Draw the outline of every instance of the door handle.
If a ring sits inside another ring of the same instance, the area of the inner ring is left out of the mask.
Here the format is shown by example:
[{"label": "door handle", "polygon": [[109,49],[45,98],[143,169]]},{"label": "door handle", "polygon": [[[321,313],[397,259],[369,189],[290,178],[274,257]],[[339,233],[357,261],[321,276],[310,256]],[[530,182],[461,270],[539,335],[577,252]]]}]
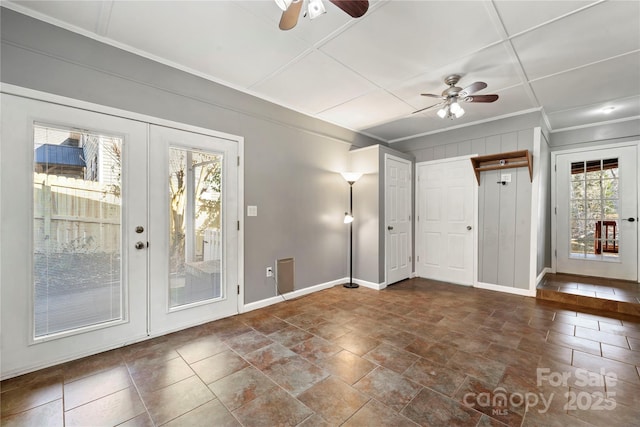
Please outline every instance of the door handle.
[{"label": "door handle", "polygon": [[471,230],[472,228],[473,227],[469,225],[465,228],[468,230]]},{"label": "door handle", "polygon": [[625,218],[627,219],[623,218],[622,220],[631,222],[635,222],[636,220],[636,218],[632,217],[628,217],[630,218]]},{"label": "door handle", "polygon": [[386,228],[390,231],[393,230],[393,226],[389,226]]},{"label": "door handle", "polygon": [[141,241],[139,241],[135,243],[135,248],[139,250],[143,249],[145,246],[145,244]]}]

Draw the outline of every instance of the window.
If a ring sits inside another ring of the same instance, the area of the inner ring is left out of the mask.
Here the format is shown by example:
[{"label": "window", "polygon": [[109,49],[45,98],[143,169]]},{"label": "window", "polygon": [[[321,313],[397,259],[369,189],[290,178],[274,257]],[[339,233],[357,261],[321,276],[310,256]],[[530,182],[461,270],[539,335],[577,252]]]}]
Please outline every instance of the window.
[{"label": "window", "polygon": [[617,260],[620,248],[618,206],[619,208],[619,171],[617,158],[575,162],[571,163],[570,216],[570,257],[609,260]]},{"label": "window", "polygon": [[[34,128],[34,254],[34,296],[35,338],[106,322],[122,319],[121,238],[120,155],[123,141],[117,137],[91,133],[80,133],[37,124]],[[100,180],[100,171],[104,171]]]}]

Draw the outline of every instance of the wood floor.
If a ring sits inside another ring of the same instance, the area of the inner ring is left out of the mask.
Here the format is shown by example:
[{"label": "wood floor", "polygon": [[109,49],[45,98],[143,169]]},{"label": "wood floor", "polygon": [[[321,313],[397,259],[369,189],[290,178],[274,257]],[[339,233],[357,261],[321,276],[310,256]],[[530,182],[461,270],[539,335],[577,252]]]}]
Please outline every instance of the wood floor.
[{"label": "wood floor", "polygon": [[634,282],[604,278],[573,275],[567,274],[546,274],[537,289],[537,297],[544,300],[555,301],[588,308],[594,308],[606,311],[640,316],[640,284]]},{"label": "wood floor", "polygon": [[338,286],[300,298],[1,382],[1,426],[292,426],[637,426],[640,419],[640,318],[484,290],[413,278],[377,292],[366,288],[348,289]]}]

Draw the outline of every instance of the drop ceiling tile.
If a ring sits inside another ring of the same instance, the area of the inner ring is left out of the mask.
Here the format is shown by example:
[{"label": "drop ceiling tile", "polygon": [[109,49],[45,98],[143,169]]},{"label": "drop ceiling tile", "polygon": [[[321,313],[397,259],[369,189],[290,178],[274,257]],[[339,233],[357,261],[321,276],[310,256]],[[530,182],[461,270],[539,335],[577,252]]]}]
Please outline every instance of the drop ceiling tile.
[{"label": "drop ceiling tile", "polygon": [[452,125],[449,123],[443,123],[440,118],[434,114],[431,116],[421,116],[415,115],[396,120],[383,124],[374,126],[363,130],[364,133],[371,135],[388,142],[392,141],[399,138],[415,136],[439,130]]},{"label": "drop ceiling tile", "polygon": [[126,2],[114,3],[108,33],[108,37],[125,44],[237,86],[246,87],[267,76],[305,51],[309,46],[298,38],[290,36],[265,20],[251,14],[231,1],[183,2],[153,2],[153,8],[146,2]]},{"label": "drop ceiling tile", "polygon": [[369,13],[365,17],[325,44],[320,49],[373,82],[383,87],[398,83],[404,79],[441,67],[450,61],[465,56],[490,44],[500,41],[500,36],[482,2],[468,1],[443,2],[439,1],[392,1],[382,5]]},{"label": "drop ceiling tile", "polygon": [[447,87],[443,79],[450,74],[458,74],[462,76],[458,86],[463,88],[478,80],[487,83],[488,87],[477,93],[482,94],[487,94],[522,83],[513,60],[503,42],[467,56],[438,69],[389,87],[389,91],[417,109],[437,103],[437,99],[420,96],[420,93],[430,93],[440,95]]},{"label": "drop ceiling tile", "polygon": [[512,40],[528,78],[532,80],[573,68],[640,49],[640,1],[613,1],[601,3],[517,37]]},{"label": "drop ceiling tile", "polygon": [[[546,114],[552,129],[556,130],[571,127],[588,125],[594,123],[625,119],[633,117],[640,117],[640,96],[633,96],[628,98],[615,100],[610,101],[573,109],[560,111]],[[602,111],[606,107],[615,107],[615,110],[607,114]]]},{"label": "drop ceiling tile", "polygon": [[35,11],[67,23],[92,32],[96,33],[103,5],[108,12],[111,1],[17,1],[13,1],[12,3]]},{"label": "drop ceiling tile", "polygon": [[542,4],[540,0],[526,1],[499,0],[494,0],[493,2],[508,33],[511,36],[567,14],[593,3],[595,1],[571,1],[567,0],[559,1],[546,1]]},{"label": "drop ceiling tile", "polygon": [[372,126],[383,121],[389,121],[390,119],[403,117],[411,113],[415,109],[382,89],[369,93],[327,110],[319,114],[320,118],[347,128],[357,130]]},{"label": "drop ceiling tile", "polygon": [[585,106],[640,94],[640,51],[609,60],[539,80],[531,83],[535,95],[548,113]]},{"label": "drop ceiling tile", "polygon": [[256,85],[253,89],[271,99],[275,100],[279,103],[304,112],[314,114],[328,109],[375,89],[373,85],[347,68],[318,51],[313,51],[298,61],[289,65],[285,69]]}]

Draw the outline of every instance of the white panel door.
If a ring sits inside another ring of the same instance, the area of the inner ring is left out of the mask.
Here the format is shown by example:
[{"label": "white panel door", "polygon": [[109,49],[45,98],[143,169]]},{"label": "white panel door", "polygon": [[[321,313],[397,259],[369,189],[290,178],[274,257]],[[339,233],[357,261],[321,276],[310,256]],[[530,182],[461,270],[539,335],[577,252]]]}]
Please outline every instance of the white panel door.
[{"label": "white panel door", "polygon": [[146,185],[147,127],[144,123],[69,107],[2,94],[1,173],[1,246],[2,376],[7,376],[101,351],[141,339],[147,335],[147,251],[146,247],[147,235],[147,189]]},{"label": "white panel door", "polygon": [[150,242],[150,331],[153,336],[238,313],[238,142],[231,140],[159,126],[150,125]]},{"label": "white panel door", "polygon": [[560,272],[638,281],[638,191],[637,146],[629,146],[563,154],[556,156],[557,250],[557,271]]},{"label": "white panel door", "polygon": [[386,234],[385,244],[386,248],[386,283],[391,284],[409,278],[411,273],[411,162],[385,154],[385,212]]},{"label": "white panel door", "polygon": [[476,198],[477,186],[471,165],[468,158],[423,163],[417,165],[417,242],[417,276],[464,285],[473,285],[474,261],[474,234],[473,227],[476,222],[474,205]]}]

